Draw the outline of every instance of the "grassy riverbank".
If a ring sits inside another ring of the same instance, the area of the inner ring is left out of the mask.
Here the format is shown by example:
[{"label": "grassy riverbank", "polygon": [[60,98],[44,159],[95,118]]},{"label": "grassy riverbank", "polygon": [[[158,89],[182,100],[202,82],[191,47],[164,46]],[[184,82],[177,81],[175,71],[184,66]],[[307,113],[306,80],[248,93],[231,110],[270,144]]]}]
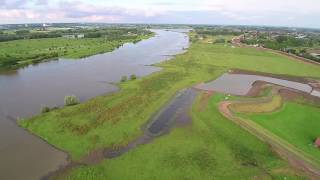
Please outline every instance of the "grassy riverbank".
[{"label": "grassy riverbank", "polygon": [[0,42],[0,69],[10,69],[19,67],[24,66],[30,64],[38,63],[45,60],[52,59],[60,57],[71,58],[80,58],[101,53],[109,52],[119,47],[125,43],[130,42],[137,42],[143,39],[151,37],[153,35],[143,35],[129,36],[120,40],[109,40],[103,37],[99,38],[67,39],[69,38],[55,38],[33,39],[18,40],[5,42]]},{"label": "grassy riverbank", "polygon": [[[164,70],[146,77],[133,81],[122,83],[120,92],[110,95],[101,96],[79,105],[56,110],[20,122],[21,126],[36,134],[57,147],[68,152],[74,160],[78,160],[93,150],[106,147],[116,147],[127,143],[131,140],[142,134],[140,127],[148,121],[152,115],[170,100],[178,90],[206,81],[214,79],[231,68],[235,68],[279,74],[316,77],[320,79],[320,67],[313,65],[291,60],[283,56],[248,48],[236,48],[226,44],[210,44],[199,42],[194,42],[186,53],[178,56],[172,60],[159,64]],[[274,156],[266,146],[240,128],[228,122],[220,116],[215,105],[216,100],[212,100],[206,113],[193,113],[193,123],[188,127],[175,130],[169,135],[162,137],[148,145],[142,146],[117,159],[105,161],[99,165],[77,169],[70,175],[76,179],[105,178],[101,176],[115,178],[119,175],[134,178],[167,178],[172,179],[182,177],[209,177],[215,173],[219,175],[228,174],[232,177],[252,178],[256,176],[271,176],[280,174],[272,171],[273,168],[281,168],[277,172],[290,175],[291,171],[287,169],[285,164]],[[165,167],[167,161],[171,166]],[[225,131],[220,130],[220,125]],[[211,169],[217,165],[217,169]],[[212,121],[217,121],[217,125]],[[129,167],[126,171],[124,167]],[[227,162],[223,162],[225,158]]]}]

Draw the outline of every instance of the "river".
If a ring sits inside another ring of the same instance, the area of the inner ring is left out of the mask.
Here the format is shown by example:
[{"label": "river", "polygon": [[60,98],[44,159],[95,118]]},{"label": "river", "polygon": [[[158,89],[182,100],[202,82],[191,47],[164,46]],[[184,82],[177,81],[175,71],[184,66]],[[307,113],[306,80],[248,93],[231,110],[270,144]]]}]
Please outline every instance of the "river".
[{"label": "river", "polygon": [[67,164],[67,154],[56,149],[44,141],[21,128],[17,126],[15,119],[26,118],[31,117],[39,113],[40,107],[45,105],[50,107],[63,105],[63,100],[66,95],[76,95],[82,102],[99,95],[116,91],[119,89],[111,83],[118,82],[124,74],[128,76],[135,74],[139,77],[148,75],[161,69],[150,65],[167,60],[176,54],[183,53],[185,48],[189,46],[189,40],[185,30],[165,31],[167,30],[152,30],[156,33],[155,37],[134,44],[128,43],[110,53],[101,54],[77,60],[61,59],[28,66],[14,71],[1,72],[0,77],[0,168],[0,179],[21,179],[25,180],[32,179],[38,179],[62,166]]}]

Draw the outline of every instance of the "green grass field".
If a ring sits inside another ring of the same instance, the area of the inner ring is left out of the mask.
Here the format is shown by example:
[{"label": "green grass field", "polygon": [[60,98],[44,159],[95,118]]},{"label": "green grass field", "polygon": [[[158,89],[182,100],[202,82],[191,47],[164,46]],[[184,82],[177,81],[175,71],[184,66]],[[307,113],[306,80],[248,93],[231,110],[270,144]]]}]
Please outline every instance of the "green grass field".
[{"label": "green grass field", "polygon": [[88,38],[78,39],[56,38],[34,39],[18,40],[6,42],[0,42],[0,68],[13,68],[23,66],[28,64],[37,63],[47,59],[60,57],[71,58],[80,58],[92,55],[111,51],[127,42],[136,42],[143,39],[149,36],[135,36],[125,40],[117,41],[110,41],[103,38]]},{"label": "green grass field", "polygon": [[[234,48],[220,44],[208,44],[196,42],[191,45],[188,52],[177,56],[175,59],[159,64],[164,70],[134,81],[122,83],[120,92],[110,95],[101,96],[79,105],[60,109],[19,122],[21,126],[36,134],[55,146],[69,153],[73,160],[78,160],[93,150],[106,147],[120,146],[126,143],[142,134],[140,127],[148,121],[152,115],[170,100],[177,91],[201,82],[215,79],[230,68],[235,68],[272,73],[315,77],[320,78],[320,67],[291,60],[285,57],[266,52],[262,52],[245,48]],[[142,147],[114,160],[108,160],[99,165],[78,169],[73,172],[71,176],[86,179],[97,176],[97,178],[103,175],[114,179],[132,176],[132,178],[152,178],[157,176],[169,179],[177,177],[209,177],[215,173],[217,177],[231,173],[229,177],[248,177],[261,176],[266,172],[266,176],[279,175],[271,170],[285,165],[273,155],[266,146],[240,128],[221,118],[214,104],[217,101],[213,100],[204,114],[193,113],[194,120],[192,125],[185,129],[178,129],[169,135],[161,138],[153,143]],[[167,160],[171,166],[162,167]],[[216,119],[217,125],[211,123]],[[248,160],[248,164],[240,165]],[[285,170],[283,174],[291,174]],[[217,156],[210,153],[219,153]],[[252,164],[251,160],[259,165]],[[210,170],[216,165],[216,169]],[[223,130],[219,130],[219,125]]]},{"label": "green grass field", "polygon": [[221,115],[217,109],[217,103],[224,99],[223,95],[216,94],[209,101],[208,106],[201,112],[198,111],[199,99],[195,104],[192,111],[193,122],[189,126],[182,128],[177,128],[168,135],[160,137],[150,144],[143,145],[118,158],[107,160],[97,166],[75,168],[68,176],[63,178],[70,179],[155,179],[213,179],[254,179],[252,178],[260,179],[302,179],[302,177],[298,177],[287,165],[284,161],[280,160],[269,150],[268,146],[263,143]]},{"label": "green grass field", "polygon": [[260,114],[256,114],[249,116],[255,122],[297,147],[313,157],[313,159],[317,159],[320,163],[320,150],[313,145],[315,139],[320,136],[320,108],[304,104],[289,102],[284,104],[284,106],[281,110],[272,113]]}]

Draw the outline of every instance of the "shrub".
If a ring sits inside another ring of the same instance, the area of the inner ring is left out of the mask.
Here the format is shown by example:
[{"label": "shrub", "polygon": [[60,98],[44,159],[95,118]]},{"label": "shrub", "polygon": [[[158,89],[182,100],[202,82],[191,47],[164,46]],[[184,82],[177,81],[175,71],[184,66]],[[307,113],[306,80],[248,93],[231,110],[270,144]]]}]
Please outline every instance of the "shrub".
[{"label": "shrub", "polygon": [[42,106],[40,110],[41,113],[45,113],[50,112],[50,108],[46,106]]},{"label": "shrub", "polygon": [[50,109],[52,110],[56,110],[60,108],[57,106],[55,106]]},{"label": "shrub", "polygon": [[123,82],[127,81],[127,76],[122,76],[121,78],[121,82]]},{"label": "shrub", "polygon": [[137,76],[134,74],[133,73],[130,77],[131,80],[133,80],[137,79]]},{"label": "shrub", "polygon": [[225,43],[226,42],[225,39],[219,38],[221,39],[217,39],[216,38],[215,43]]},{"label": "shrub", "polygon": [[66,106],[70,106],[74,105],[79,104],[79,99],[74,95],[70,95],[72,96],[65,96],[64,101],[64,105]]}]

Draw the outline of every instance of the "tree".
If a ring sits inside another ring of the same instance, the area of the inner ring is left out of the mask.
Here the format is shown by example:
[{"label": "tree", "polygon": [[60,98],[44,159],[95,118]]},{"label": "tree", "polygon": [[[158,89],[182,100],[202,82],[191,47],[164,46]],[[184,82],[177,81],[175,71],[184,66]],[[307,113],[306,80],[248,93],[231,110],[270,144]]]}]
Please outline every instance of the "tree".
[{"label": "tree", "polygon": [[79,99],[74,95],[70,95],[72,96],[65,96],[64,101],[65,106],[70,106],[74,105],[79,104]]},{"label": "tree", "polygon": [[17,30],[16,33],[18,35],[24,35],[30,33],[30,31],[28,30]]},{"label": "tree", "polygon": [[128,77],[127,79],[127,76],[122,76],[121,78],[121,82],[123,82],[127,81]]},{"label": "tree", "polygon": [[131,80],[133,80],[137,79],[137,76],[134,74],[133,73],[130,77]]}]

